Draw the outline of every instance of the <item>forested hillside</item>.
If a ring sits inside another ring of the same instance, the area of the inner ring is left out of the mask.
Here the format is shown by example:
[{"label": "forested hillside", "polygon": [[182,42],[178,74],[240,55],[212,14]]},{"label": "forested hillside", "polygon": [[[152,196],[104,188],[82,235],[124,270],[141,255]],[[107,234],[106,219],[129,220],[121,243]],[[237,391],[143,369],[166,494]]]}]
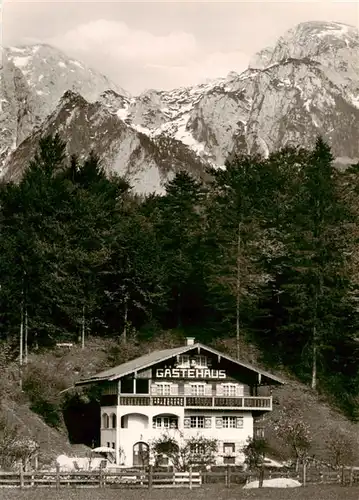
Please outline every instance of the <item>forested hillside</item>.
[{"label": "forested hillside", "polygon": [[241,357],[240,345],[245,341],[258,346],[263,363],[274,370],[287,370],[314,389],[325,392],[352,418],[358,417],[359,378],[358,367],[359,353],[357,308],[359,209],[357,199],[359,187],[359,165],[340,171],[333,168],[331,150],[320,138],[311,149],[283,149],[265,158],[254,156],[232,157],[225,169],[209,170],[209,182],[203,185],[185,172],[180,172],[167,184],[165,196],[138,197],[122,178],[106,176],[97,158],[92,154],[85,161],[65,156],[65,145],[57,135],[42,138],[38,152],[19,184],[2,184],[0,191],[1,226],[0,257],[1,342],[13,348],[14,358],[19,354],[19,334],[24,336],[25,352],[50,347],[58,342],[86,340],[88,336],[114,338],[123,343],[136,335],[138,340],[148,341],[161,330],[183,331],[206,343],[234,337],[237,342],[237,356]]}]

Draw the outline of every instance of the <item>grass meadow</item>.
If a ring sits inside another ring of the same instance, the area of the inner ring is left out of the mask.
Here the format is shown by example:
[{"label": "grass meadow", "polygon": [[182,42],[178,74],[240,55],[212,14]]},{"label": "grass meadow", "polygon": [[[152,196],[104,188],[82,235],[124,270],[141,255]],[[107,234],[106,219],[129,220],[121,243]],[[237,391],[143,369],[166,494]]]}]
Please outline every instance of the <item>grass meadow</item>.
[{"label": "grass meadow", "polygon": [[193,490],[185,489],[153,489],[152,491],[136,489],[77,489],[63,488],[59,490],[41,488],[20,490],[16,489],[0,489],[0,500],[170,500],[239,500],[243,499],[256,500],[359,500],[359,487],[348,487],[320,485],[314,485],[305,487],[283,489],[269,488],[247,490],[234,486],[228,489],[222,486],[207,486]]}]

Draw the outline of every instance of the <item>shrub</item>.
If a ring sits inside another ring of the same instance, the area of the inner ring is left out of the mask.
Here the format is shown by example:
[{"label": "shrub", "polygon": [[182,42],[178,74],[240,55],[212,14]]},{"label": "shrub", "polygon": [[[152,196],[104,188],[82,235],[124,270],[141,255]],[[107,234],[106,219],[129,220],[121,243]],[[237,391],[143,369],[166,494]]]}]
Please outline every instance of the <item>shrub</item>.
[{"label": "shrub", "polygon": [[52,367],[28,365],[24,371],[23,382],[23,389],[26,393],[30,401],[30,409],[42,417],[46,424],[55,428],[59,428],[63,422],[62,409],[62,404],[60,392],[66,388],[66,384],[63,380],[58,378]]}]

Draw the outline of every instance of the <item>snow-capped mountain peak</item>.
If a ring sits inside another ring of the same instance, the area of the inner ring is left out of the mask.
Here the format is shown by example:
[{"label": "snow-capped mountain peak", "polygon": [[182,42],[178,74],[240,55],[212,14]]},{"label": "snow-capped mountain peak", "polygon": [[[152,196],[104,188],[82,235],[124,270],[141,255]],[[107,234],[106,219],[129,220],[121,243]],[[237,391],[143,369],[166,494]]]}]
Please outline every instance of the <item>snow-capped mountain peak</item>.
[{"label": "snow-capped mountain peak", "polygon": [[[316,136],[321,135],[329,142],[335,157],[359,158],[359,33],[356,28],[339,23],[320,22],[301,23],[283,34],[273,46],[262,50],[253,57],[248,69],[241,74],[230,72],[227,77],[209,81],[190,87],[182,87],[167,91],[149,89],[136,96],[132,96],[100,74],[49,46],[41,45],[6,49],[0,100],[3,112],[0,117],[7,135],[0,145],[0,153],[6,161],[7,178],[11,178],[12,168],[18,179],[25,158],[42,132],[60,130],[69,142],[71,153],[85,154],[88,147],[98,150],[108,169],[126,173],[142,193],[160,183],[158,190],[163,190],[163,182],[183,165],[197,174],[207,165],[222,166],[231,154],[254,152],[266,155],[286,145],[299,145],[310,148]],[[66,91],[70,91],[71,114],[68,99],[59,100]],[[8,157],[8,151],[15,148],[19,152]],[[27,137],[27,145],[19,148],[19,143]]]}]

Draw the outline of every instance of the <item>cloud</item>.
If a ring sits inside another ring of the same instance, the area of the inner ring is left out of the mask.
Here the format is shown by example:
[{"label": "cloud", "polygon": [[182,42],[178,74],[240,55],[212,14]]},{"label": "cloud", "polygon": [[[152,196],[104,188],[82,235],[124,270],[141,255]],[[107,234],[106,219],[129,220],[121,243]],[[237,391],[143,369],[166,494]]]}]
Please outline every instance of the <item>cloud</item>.
[{"label": "cloud", "polygon": [[155,35],[147,31],[132,29],[123,22],[110,21],[105,19],[101,19],[80,25],[62,35],[52,39],[51,42],[64,49],[86,52],[101,52],[120,60],[133,61],[139,63],[144,63],[148,61],[152,63],[159,63],[173,60],[176,63],[181,63],[196,53],[198,49],[194,35],[184,32],[173,32],[163,36]]},{"label": "cloud", "polygon": [[[160,89],[166,89],[198,83],[204,79],[224,76],[233,70],[243,70],[248,62],[248,57],[239,51],[222,52],[224,51],[208,52],[205,46],[201,46],[193,34],[183,31],[175,31],[164,34],[154,34],[149,31],[134,29],[123,22],[101,19],[79,25],[59,36],[51,38],[46,41],[74,57],[81,59],[86,63],[96,67],[122,86],[135,93],[144,89],[143,81],[146,81],[146,88],[153,86]],[[144,78],[139,78],[141,71]]]}]

